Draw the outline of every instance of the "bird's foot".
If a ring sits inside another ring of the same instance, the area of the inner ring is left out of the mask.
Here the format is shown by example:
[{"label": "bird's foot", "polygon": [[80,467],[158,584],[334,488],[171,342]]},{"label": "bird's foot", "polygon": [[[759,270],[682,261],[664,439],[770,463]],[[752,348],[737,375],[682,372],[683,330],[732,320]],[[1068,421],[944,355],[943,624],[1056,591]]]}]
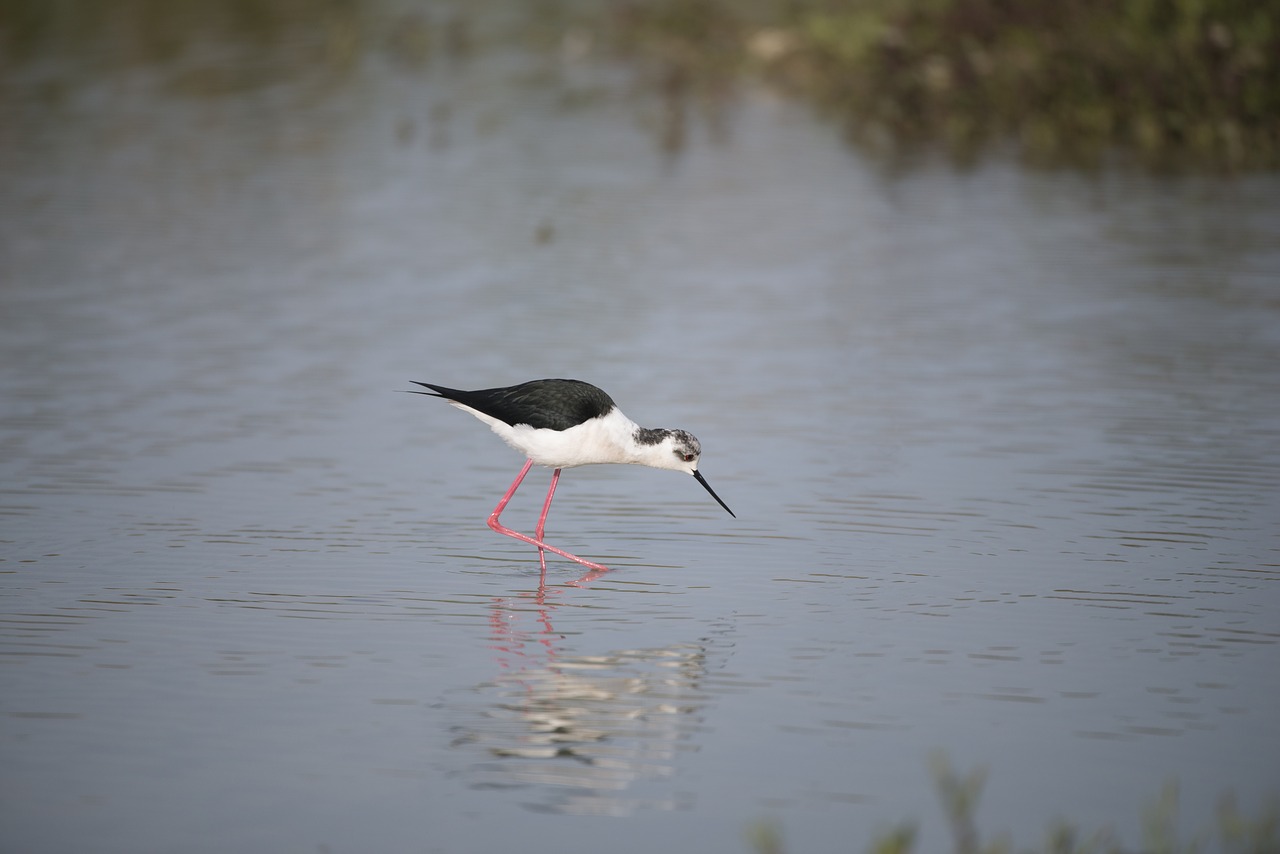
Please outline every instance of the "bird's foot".
[{"label": "bird's foot", "polygon": [[540,562],[545,570],[545,556],[541,550],[547,550],[594,570],[605,573],[609,568],[601,564],[592,562],[539,540],[501,525],[495,512],[488,520],[489,527],[496,532],[522,541],[532,545],[539,549]]}]

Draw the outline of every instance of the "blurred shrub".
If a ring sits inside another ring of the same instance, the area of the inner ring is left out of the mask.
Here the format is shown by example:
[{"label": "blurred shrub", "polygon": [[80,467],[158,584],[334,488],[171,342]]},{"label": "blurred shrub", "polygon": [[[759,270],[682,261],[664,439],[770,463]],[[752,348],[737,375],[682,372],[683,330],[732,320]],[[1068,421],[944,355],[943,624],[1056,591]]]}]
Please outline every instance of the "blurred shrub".
[{"label": "blurred shrub", "polygon": [[686,76],[754,66],[790,89],[812,98],[846,121],[854,139],[891,148],[939,141],[957,156],[969,156],[991,141],[1013,139],[1027,157],[1044,162],[1094,162],[1119,151],[1160,167],[1272,168],[1280,164],[1280,4],[1243,0],[913,0],[781,0],[743,4],[720,0],[658,0],[618,4],[616,14],[628,49],[659,58],[679,55]]},{"label": "blurred shrub", "polygon": [[[1202,854],[1211,850],[1227,854],[1280,854],[1280,802],[1274,801],[1263,807],[1255,817],[1239,812],[1233,795],[1225,795],[1219,803],[1216,834],[1201,833],[1187,840],[1178,831],[1178,787],[1170,782],[1144,815],[1143,845],[1139,850],[1145,854]],[[953,837],[950,849],[955,854],[1011,854],[1016,850],[1006,836],[985,842],[976,824],[976,814],[986,775],[982,768],[963,775],[954,770],[944,754],[938,752],[931,759],[935,785]],[[1042,847],[1018,850],[1026,854],[1135,854],[1135,849],[1125,848],[1108,829],[1086,836],[1063,820],[1049,828]],[[867,854],[911,854],[915,851],[916,833],[914,825],[907,822],[873,840]],[[774,823],[763,822],[755,824],[747,836],[757,854],[785,854],[782,829]]]}]

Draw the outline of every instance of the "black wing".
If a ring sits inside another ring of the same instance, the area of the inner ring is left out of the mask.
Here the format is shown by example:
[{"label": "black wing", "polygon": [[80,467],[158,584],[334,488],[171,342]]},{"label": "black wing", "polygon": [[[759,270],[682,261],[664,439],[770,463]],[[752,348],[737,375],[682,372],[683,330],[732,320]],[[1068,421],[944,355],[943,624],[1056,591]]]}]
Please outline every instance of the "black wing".
[{"label": "black wing", "polygon": [[546,379],[527,382],[515,386],[469,391],[449,388],[429,383],[413,381],[418,385],[428,388],[432,392],[420,392],[455,401],[512,426],[526,424],[537,429],[564,430],[608,413],[615,405],[609,395],[589,383],[568,379]]}]

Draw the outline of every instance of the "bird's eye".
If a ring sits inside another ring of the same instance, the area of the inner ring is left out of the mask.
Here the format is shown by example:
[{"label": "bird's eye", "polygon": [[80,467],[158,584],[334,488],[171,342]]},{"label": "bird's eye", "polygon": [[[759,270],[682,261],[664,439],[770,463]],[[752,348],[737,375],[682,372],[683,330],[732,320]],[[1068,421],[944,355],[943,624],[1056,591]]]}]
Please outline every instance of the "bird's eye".
[{"label": "bird's eye", "polygon": [[685,453],[681,455],[684,462],[690,462],[694,461],[695,457],[693,454]]}]

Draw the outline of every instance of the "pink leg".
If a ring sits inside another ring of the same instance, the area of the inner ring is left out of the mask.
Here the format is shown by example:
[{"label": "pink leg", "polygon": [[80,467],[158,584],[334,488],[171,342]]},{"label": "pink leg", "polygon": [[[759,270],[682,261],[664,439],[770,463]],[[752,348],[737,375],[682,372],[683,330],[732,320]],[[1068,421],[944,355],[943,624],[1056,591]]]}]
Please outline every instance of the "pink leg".
[{"label": "pink leg", "polygon": [[561,471],[562,470],[558,468],[554,470],[553,474],[536,531],[536,535],[538,539],[542,539],[545,532],[545,523]]},{"label": "pink leg", "polygon": [[[495,531],[533,545],[539,548],[541,557],[541,550],[546,549],[595,570],[607,571],[607,567],[591,562],[553,546],[547,544],[541,540],[544,532],[545,521],[558,479],[559,469],[553,476],[552,483],[545,502],[537,530],[538,538],[536,539],[502,526],[498,519],[533,464],[531,458],[526,463],[506,493],[488,518],[488,526]],[[545,559],[542,564],[545,568]]]},{"label": "pink leg", "polygon": [[[545,523],[561,471],[558,467],[553,473],[549,488],[535,533],[535,537],[540,541],[544,540],[545,530]],[[541,568],[545,573],[545,553],[543,548],[539,547],[539,556]]]}]

